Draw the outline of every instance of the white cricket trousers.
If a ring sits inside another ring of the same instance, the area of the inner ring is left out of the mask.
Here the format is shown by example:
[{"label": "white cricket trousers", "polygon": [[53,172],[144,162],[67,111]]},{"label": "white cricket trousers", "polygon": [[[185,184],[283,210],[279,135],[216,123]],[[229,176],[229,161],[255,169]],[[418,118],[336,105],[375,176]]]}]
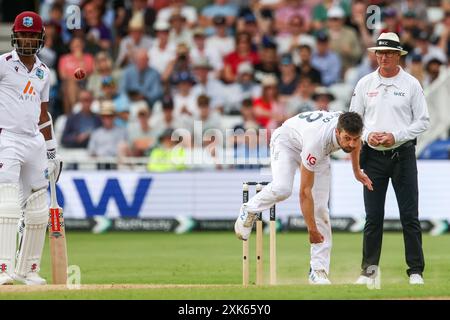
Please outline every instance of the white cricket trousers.
[{"label": "white cricket trousers", "polygon": [[[271,160],[272,182],[267,185],[258,193],[251,198],[245,206],[247,211],[254,213],[269,209],[273,205],[288,198],[292,192],[294,179],[297,168],[300,168],[301,162],[300,152],[290,147],[289,131],[285,128],[281,127],[275,130],[272,135],[270,144],[271,154]],[[314,201],[314,211],[315,219],[318,229],[324,238],[324,242],[319,244],[311,244],[311,256],[310,265],[313,270],[318,270],[322,269],[329,273],[330,258],[332,243],[332,236],[328,206],[330,186],[330,159],[318,164],[315,174],[312,192]]]},{"label": "white cricket trousers", "polygon": [[48,165],[45,140],[42,134],[34,136],[22,135],[9,132],[3,129],[0,133],[0,183],[10,183],[19,185],[20,189],[20,202],[23,207],[27,198],[31,195],[32,192],[44,188],[48,187],[48,181],[45,176],[45,171]]}]

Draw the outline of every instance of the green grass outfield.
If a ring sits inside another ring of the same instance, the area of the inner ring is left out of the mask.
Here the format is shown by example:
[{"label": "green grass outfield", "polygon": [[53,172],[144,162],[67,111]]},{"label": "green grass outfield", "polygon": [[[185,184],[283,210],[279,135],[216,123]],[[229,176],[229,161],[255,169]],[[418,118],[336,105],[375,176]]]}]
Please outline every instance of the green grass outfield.
[{"label": "green grass outfield", "polygon": [[[407,299],[414,298],[437,299],[450,299],[450,235],[434,237],[425,235],[423,239],[426,264],[425,278],[426,284],[420,287],[408,285],[402,233],[385,233],[381,263],[381,290],[370,290],[364,286],[352,285],[359,273],[361,253],[362,234],[335,233],[330,276],[333,286],[308,286],[307,275],[309,267],[309,247],[306,233],[278,233],[277,238],[278,285],[257,287],[253,285],[246,288],[242,287],[242,243],[234,237],[233,232],[207,232],[178,235],[170,233],[112,233],[96,235],[88,233],[69,232],[68,237],[69,264],[80,266],[82,287],[79,291],[49,286],[37,288],[18,285],[0,287],[0,299],[226,299]],[[45,245],[41,275],[50,280],[48,243]],[[253,234],[250,245],[251,255],[251,280],[255,277],[254,240]],[[268,247],[269,239],[266,234],[265,239],[265,280],[268,281]]]}]

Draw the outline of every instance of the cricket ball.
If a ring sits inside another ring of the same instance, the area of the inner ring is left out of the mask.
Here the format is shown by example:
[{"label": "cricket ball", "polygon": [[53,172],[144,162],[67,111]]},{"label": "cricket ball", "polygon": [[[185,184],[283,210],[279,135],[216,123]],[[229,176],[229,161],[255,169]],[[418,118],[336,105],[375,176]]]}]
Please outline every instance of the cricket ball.
[{"label": "cricket ball", "polygon": [[74,73],[74,75],[77,80],[81,80],[85,78],[86,74],[86,72],[81,68],[77,68]]}]

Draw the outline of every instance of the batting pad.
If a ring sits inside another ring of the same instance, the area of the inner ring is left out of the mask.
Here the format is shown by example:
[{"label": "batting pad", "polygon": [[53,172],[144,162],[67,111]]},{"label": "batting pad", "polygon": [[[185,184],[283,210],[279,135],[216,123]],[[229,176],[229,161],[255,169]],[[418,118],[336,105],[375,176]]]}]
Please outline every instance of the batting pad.
[{"label": "batting pad", "polygon": [[18,259],[15,273],[24,278],[30,272],[38,272],[40,269],[40,262],[45,239],[46,230],[48,222],[48,214],[47,193],[47,189],[42,189],[35,192],[27,199],[25,209],[25,227],[23,237]]},{"label": "batting pad", "polygon": [[0,272],[5,272],[9,274],[12,274],[14,270],[17,235],[17,228],[21,210],[19,203],[19,189],[18,185],[12,184],[0,184]]}]

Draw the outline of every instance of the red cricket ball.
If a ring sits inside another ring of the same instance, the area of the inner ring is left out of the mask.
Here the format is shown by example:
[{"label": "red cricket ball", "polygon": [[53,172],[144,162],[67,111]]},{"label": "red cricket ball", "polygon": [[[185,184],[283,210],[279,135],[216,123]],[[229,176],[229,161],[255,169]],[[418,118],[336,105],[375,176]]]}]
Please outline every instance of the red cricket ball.
[{"label": "red cricket ball", "polygon": [[74,73],[74,75],[77,80],[81,80],[85,78],[86,74],[86,72],[81,68],[77,68]]}]

